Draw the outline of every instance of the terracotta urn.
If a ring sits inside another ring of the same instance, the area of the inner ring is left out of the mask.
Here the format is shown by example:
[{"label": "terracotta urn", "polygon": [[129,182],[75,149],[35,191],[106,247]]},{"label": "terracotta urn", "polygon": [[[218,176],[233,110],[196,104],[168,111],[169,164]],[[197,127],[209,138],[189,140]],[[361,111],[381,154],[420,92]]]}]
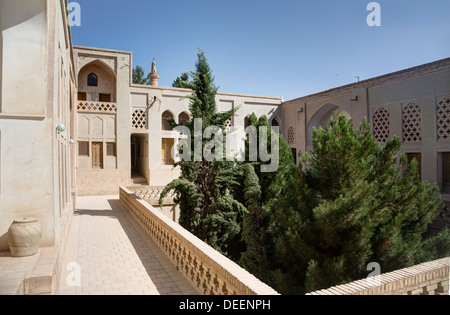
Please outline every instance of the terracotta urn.
[{"label": "terracotta urn", "polygon": [[12,257],[22,257],[35,255],[39,249],[42,233],[41,226],[36,218],[21,218],[13,221],[8,231],[8,242],[10,249]]}]

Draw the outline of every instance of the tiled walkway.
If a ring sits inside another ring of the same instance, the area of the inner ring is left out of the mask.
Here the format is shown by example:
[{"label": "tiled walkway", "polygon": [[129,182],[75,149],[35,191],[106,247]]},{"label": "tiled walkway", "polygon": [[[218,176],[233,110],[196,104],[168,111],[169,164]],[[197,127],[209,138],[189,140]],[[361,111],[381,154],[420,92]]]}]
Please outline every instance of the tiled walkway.
[{"label": "tiled walkway", "polygon": [[67,242],[66,252],[63,263],[59,289],[60,294],[82,295],[89,294],[107,295],[112,294],[131,294],[135,295],[144,294],[154,295],[177,294],[197,294],[194,289],[126,210],[122,208],[117,196],[103,196],[101,197],[81,197],[77,199],[76,208]]}]

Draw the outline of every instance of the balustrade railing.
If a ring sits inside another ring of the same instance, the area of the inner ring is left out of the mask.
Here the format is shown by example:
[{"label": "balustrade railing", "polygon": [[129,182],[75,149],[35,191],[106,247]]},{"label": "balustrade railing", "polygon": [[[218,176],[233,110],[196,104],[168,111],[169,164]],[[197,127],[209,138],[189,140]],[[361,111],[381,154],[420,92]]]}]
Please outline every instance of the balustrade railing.
[{"label": "balustrade railing", "polygon": [[232,261],[218,252],[176,223],[172,221],[125,187],[120,187],[120,201],[125,208],[136,220],[161,249],[167,255],[177,268],[190,282],[200,294],[211,295],[278,295],[278,293],[270,287]]},{"label": "balustrade railing", "polygon": [[117,104],[115,103],[107,102],[85,101],[78,101],[77,110],[79,112],[84,112],[105,113],[111,113],[116,114],[117,112]]}]

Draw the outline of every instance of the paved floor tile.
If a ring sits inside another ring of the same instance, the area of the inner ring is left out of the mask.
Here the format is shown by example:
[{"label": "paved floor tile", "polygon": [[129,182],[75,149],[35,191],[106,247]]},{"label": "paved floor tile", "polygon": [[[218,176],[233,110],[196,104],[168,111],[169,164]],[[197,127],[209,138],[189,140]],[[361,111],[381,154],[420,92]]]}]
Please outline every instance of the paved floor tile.
[{"label": "paved floor tile", "polygon": [[67,242],[59,291],[61,295],[66,294],[72,295],[77,294],[85,295],[136,294],[197,294],[195,290],[183,276],[179,273],[171,262],[125,209],[121,205],[117,196],[97,196],[93,197],[78,197],[76,208]]}]

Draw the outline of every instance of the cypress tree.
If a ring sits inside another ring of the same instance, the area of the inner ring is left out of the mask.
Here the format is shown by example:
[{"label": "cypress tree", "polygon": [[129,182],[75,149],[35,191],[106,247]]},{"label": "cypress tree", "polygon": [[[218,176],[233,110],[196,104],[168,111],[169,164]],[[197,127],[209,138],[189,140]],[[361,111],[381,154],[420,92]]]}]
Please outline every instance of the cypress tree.
[{"label": "cypress tree", "polygon": [[[246,139],[246,161],[240,164],[242,170],[238,181],[245,184],[234,190],[235,197],[247,207],[248,213],[244,218],[242,237],[245,249],[241,254],[240,265],[263,281],[274,287],[279,288],[286,284],[280,269],[279,262],[276,256],[274,240],[283,229],[275,216],[278,205],[278,196],[280,192],[286,185],[291,172],[295,172],[296,168],[291,150],[281,134],[276,134],[270,127],[266,116],[262,116],[259,120],[254,113],[247,119],[247,126],[252,126],[258,128],[267,128],[267,151],[271,150],[272,137],[278,137],[278,169],[273,172],[261,172],[261,165],[271,163],[261,161],[258,149],[256,162],[249,162],[250,152],[249,138]],[[258,147],[264,144],[257,132]]]},{"label": "cypress tree", "polygon": [[[174,180],[166,186],[162,193],[159,201],[161,206],[164,197],[170,190],[174,190],[176,195],[174,200],[180,207],[180,213],[179,224],[222,253],[229,254],[230,246],[239,235],[243,216],[246,212],[245,206],[234,198],[230,192],[236,183],[236,177],[235,162],[226,159],[209,161],[203,154],[200,160],[195,160],[195,138],[194,119],[184,125],[190,130],[191,156],[191,161],[181,161],[175,164],[181,168],[181,177]],[[224,130],[226,121],[234,115],[236,109],[223,113],[217,113],[215,98],[218,89],[214,84],[214,78],[204,53],[199,50],[196,71],[191,74],[192,80],[190,84],[193,94],[187,97],[190,101],[191,117],[200,119],[202,123],[202,134],[208,126],[216,126]],[[203,149],[210,139],[203,139],[201,143]],[[179,126],[172,120],[168,120],[172,127]],[[213,148],[219,151],[224,148],[217,147]]]}]

